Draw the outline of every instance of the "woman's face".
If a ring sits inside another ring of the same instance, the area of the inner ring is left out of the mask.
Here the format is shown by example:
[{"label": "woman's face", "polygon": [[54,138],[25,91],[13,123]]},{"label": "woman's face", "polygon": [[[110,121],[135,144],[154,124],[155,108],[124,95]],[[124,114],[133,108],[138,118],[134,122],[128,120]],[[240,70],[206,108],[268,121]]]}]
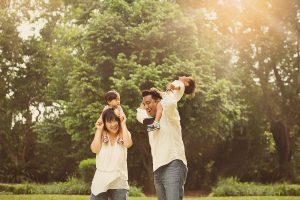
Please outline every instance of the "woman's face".
[{"label": "woman's face", "polygon": [[106,127],[108,131],[108,132],[116,134],[117,132],[118,134],[119,129],[119,125],[117,121],[113,119],[112,121],[106,121]]}]

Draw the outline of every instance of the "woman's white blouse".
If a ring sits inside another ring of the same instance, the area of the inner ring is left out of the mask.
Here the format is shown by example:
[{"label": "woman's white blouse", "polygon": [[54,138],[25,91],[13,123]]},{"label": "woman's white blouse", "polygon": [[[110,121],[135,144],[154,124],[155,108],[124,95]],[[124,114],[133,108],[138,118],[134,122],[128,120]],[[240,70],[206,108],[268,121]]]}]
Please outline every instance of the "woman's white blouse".
[{"label": "woman's white blouse", "polygon": [[96,171],[92,182],[91,191],[95,196],[110,189],[129,189],[128,181],[127,158],[127,148],[117,142],[119,140],[115,140],[117,141],[112,145],[110,141],[107,143],[103,143],[100,152],[96,156]]}]

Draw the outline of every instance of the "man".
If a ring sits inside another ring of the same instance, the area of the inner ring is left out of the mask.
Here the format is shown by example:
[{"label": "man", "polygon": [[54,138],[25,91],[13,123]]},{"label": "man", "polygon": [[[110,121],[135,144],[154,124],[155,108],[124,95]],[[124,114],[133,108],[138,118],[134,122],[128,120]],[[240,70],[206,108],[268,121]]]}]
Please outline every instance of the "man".
[{"label": "man", "polygon": [[[185,79],[189,80],[189,77],[180,77],[181,81],[176,81],[171,84],[168,89],[173,91],[166,92],[163,96],[155,89],[146,90],[142,92],[143,100],[141,107],[137,109],[137,118],[139,122],[143,123],[144,119],[151,117],[155,117],[157,109],[157,104],[160,102],[163,108],[163,112],[160,121],[160,129],[149,132],[149,140],[151,148],[151,152],[153,161],[154,183],[158,199],[161,200],[178,200],[183,199],[184,191],[184,186],[187,175],[187,164],[181,130],[180,119],[179,113],[177,109],[177,103],[182,97],[184,93],[184,90],[191,86],[194,91],[195,87],[195,84],[187,85],[184,84]],[[179,90],[172,90],[174,86],[179,88]]]}]

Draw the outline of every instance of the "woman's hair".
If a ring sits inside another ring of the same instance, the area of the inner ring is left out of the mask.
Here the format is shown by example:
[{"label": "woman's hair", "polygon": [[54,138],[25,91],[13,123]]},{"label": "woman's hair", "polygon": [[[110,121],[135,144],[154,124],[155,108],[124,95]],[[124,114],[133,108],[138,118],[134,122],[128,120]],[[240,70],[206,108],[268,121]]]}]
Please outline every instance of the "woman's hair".
[{"label": "woman's hair", "polygon": [[106,109],[104,112],[103,110],[102,117],[102,121],[104,124],[104,130],[107,131],[108,131],[107,127],[106,126],[106,122],[110,122],[115,120],[116,121],[118,122],[119,127],[121,127],[121,123],[120,118],[116,115],[114,111],[116,109],[112,108],[110,108]]},{"label": "woman's hair", "polygon": [[104,98],[106,103],[107,103],[113,100],[118,98],[120,96],[119,93],[113,90],[112,91],[108,91],[105,95]]}]

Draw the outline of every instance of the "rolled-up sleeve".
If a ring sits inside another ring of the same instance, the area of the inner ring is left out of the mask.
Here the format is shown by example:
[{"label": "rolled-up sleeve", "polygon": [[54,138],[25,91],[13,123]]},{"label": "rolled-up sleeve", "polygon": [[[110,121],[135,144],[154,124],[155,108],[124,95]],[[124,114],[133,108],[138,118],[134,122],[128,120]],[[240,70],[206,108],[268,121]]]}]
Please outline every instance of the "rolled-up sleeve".
[{"label": "rolled-up sleeve", "polygon": [[172,82],[173,85],[180,88],[179,90],[175,90],[173,91],[174,95],[174,99],[175,98],[177,102],[181,99],[184,93],[185,87],[183,83],[184,82],[182,82],[178,80],[174,80],[176,81]]}]

